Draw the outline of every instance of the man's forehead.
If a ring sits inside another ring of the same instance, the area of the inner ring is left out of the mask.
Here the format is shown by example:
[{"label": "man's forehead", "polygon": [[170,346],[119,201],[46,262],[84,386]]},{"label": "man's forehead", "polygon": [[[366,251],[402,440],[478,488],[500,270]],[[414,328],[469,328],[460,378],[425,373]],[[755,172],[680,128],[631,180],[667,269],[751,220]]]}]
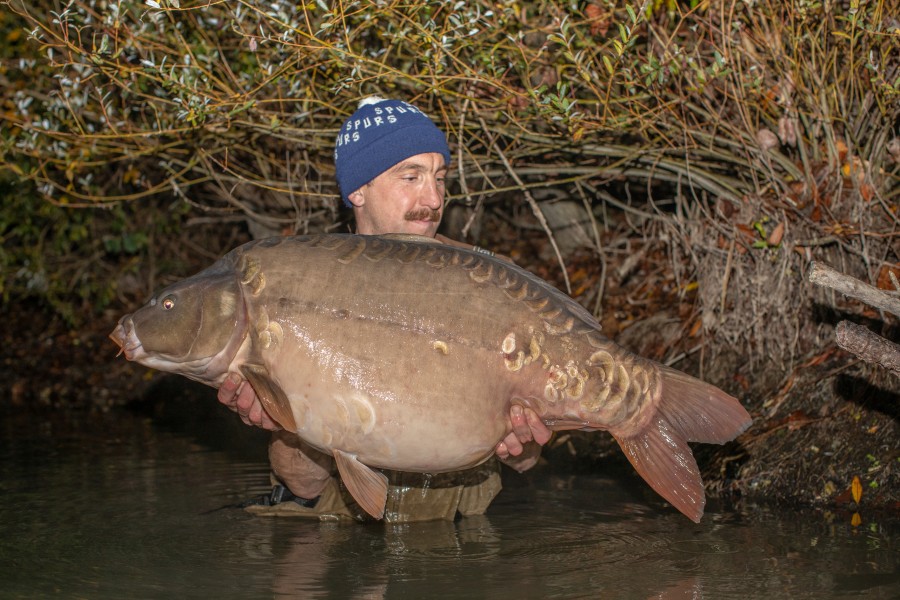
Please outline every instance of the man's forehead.
[{"label": "man's forehead", "polygon": [[395,172],[405,170],[413,170],[429,172],[433,171],[437,172],[442,171],[447,171],[448,167],[444,163],[443,156],[436,153],[434,155],[426,154],[416,155],[400,162],[389,170]]}]

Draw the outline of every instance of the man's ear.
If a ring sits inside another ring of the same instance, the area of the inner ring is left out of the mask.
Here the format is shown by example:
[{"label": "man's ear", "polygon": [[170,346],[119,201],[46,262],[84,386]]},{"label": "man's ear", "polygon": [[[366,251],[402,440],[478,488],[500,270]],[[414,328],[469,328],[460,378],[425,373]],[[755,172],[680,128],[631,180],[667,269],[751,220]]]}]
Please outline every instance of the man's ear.
[{"label": "man's ear", "polygon": [[353,206],[357,208],[361,207],[365,204],[365,200],[364,195],[362,192],[362,188],[361,188],[353,192],[348,195],[348,200]]}]

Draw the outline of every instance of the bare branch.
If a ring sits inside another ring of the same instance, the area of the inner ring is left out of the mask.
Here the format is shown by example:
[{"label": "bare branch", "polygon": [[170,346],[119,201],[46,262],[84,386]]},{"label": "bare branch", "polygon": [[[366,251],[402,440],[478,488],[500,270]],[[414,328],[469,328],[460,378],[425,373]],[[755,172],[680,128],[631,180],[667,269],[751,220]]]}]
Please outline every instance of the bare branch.
[{"label": "bare branch", "polygon": [[855,355],[866,362],[877,364],[890,371],[896,376],[900,376],[900,346],[883,338],[864,327],[848,321],[841,321],[838,325],[835,332],[837,344],[842,348]]},{"label": "bare branch", "polygon": [[900,316],[900,300],[875,287],[839,272],[826,265],[819,262],[812,262],[809,274],[809,281],[814,284],[829,288],[861,301],[872,306],[891,313]]}]

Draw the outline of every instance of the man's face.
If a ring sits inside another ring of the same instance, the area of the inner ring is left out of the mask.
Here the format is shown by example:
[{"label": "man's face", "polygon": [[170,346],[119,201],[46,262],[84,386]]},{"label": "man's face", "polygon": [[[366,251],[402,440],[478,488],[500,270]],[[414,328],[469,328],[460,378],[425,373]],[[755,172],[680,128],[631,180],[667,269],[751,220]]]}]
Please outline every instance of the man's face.
[{"label": "man's face", "polygon": [[389,169],[361,188],[347,196],[354,207],[358,234],[408,233],[435,237],[442,215],[445,192],[445,177],[447,170],[443,156],[438,153],[425,153],[408,158]]}]

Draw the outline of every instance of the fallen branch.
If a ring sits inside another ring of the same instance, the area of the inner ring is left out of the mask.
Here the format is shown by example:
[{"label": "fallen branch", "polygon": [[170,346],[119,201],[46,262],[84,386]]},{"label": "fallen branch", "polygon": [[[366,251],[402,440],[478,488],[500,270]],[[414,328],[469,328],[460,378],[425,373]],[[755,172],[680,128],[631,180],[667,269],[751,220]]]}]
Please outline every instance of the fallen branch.
[{"label": "fallen branch", "polygon": [[877,308],[891,313],[900,316],[900,300],[881,290],[847,275],[841,273],[824,264],[817,262],[812,262],[809,274],[809,281],[814,284],[830,288]]},{"label": "fallen branch", "polygon": [[[887,340],[864,327],[848,321],[841,321],[836,328],[835,335],[838,346],[865,361],[879,365],[900,378],[900,346]],[[821,263],[813,262],[809,274],[809,281],[817,285],[832,289],[887,312],[900,316],[900,301],[881,290],[852,277],[841,273]]]},{"label": "fallen branch", "polygon": [[866,362],[877,364],[890,371],[896,376],[900,376],[900,346],[887,340],[864,327],[848,321],[842,321],[837,325],[835,333],[837,344],[842,348],[855,355]]}]

